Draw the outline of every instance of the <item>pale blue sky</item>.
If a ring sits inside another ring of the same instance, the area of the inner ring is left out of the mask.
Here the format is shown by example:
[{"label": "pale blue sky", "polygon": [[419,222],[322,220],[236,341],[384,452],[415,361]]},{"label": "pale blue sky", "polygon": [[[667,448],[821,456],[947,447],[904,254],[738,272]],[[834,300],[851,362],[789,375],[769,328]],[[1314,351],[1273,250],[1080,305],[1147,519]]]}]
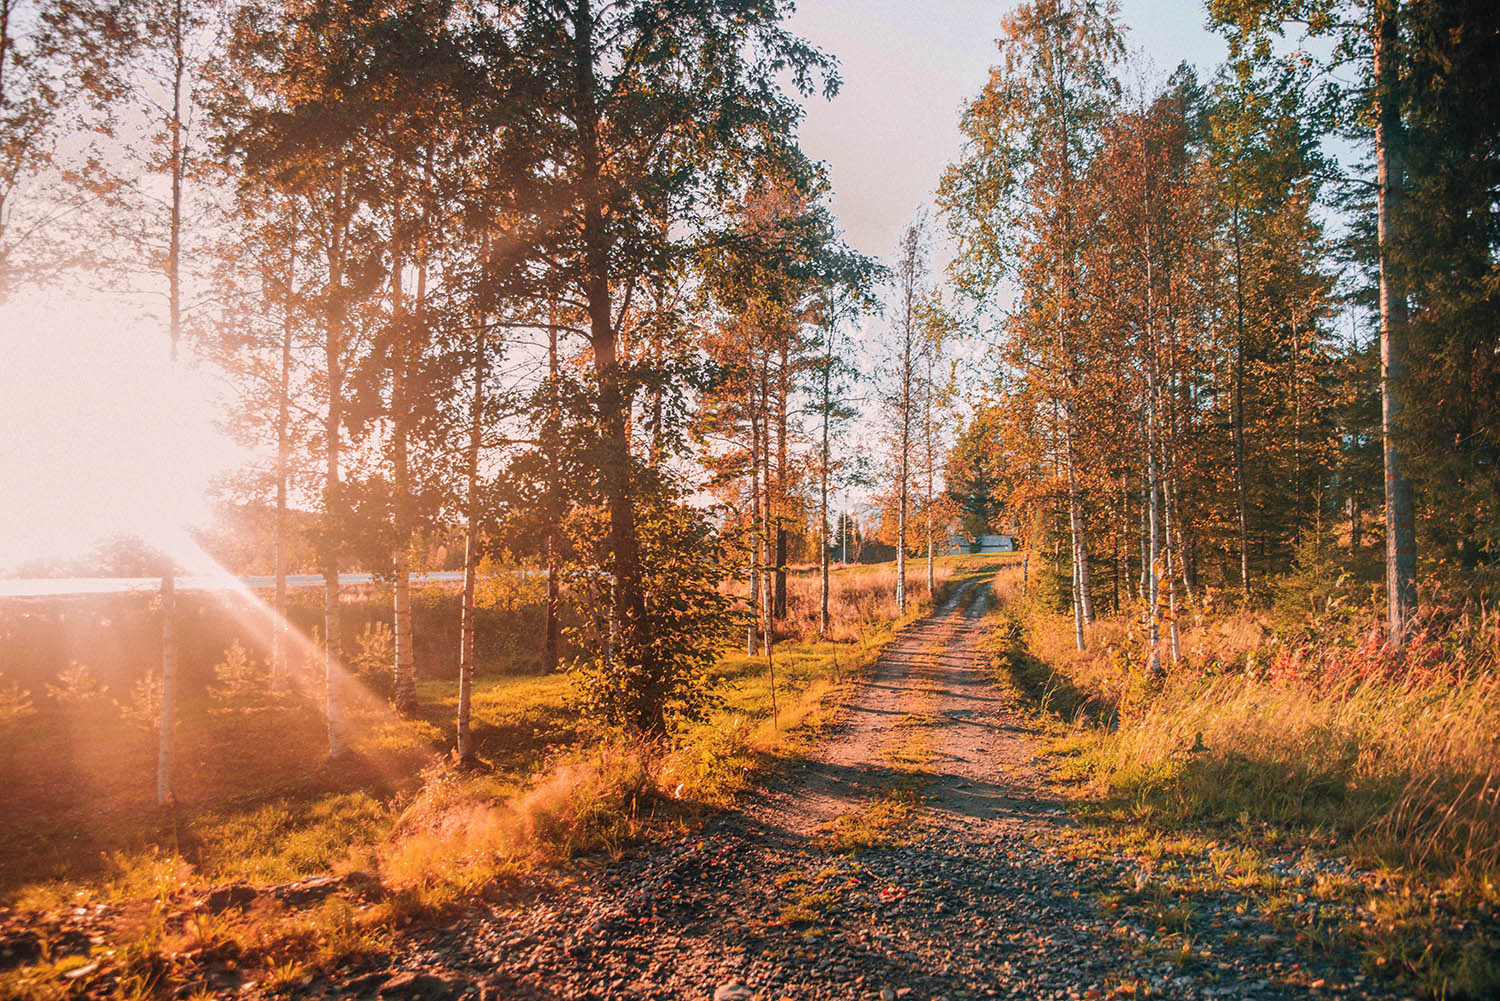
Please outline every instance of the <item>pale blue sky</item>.
[{"label": "pale blue sky", "polygon": [[[1016,3],[1002,0],[801,0],[790,26],[840,60],[843,89],[833,102],[811,99],[801,135],[808,154],[829,164],[833,186],[832,205],[854,248],[883,259],[893,250],[899,231],[920,204],[929,203],[942,169],[959,149],[958,119],[961,102],[979,92],[996,54],[994,42],[1000,20]],[[1175,3],[1168,0],[1122,0],[1121,15],[1132,51],[1141,50],[1162,75],[1186,58],[1207,75],[1228,52],[1221,39],[1204,28],[1205,14],[1202,3]]]}]

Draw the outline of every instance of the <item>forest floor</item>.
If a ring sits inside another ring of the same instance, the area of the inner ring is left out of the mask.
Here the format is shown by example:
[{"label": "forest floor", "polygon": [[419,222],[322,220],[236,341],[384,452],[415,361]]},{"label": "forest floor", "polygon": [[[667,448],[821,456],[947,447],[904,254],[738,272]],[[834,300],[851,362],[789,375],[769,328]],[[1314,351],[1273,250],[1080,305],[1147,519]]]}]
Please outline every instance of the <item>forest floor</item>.
[{"label": "forest floor", "polygon": [[[984,637],[992,631],[990,578],[965,583],[930,617],[905,630],[848,698],[825,739],[805,760],[775,772],[737,806],[684,837],[530,880],[526,891],[498,902],[476,902],[441,926],[402,933],[385,961],[294,986],[293,996],[388,998],[697,998],[733,1001],[817,998],[946,999],[1000,997],[1073,999],[1135,997],[1255,999],[1386,997],[1387,987],[1361,970],[1361,959],[1335,935],[1318,934],[1320,914],[1292,923],[1269,919],[1221,884],[1185,882],[1175,865],[1138,846],[1083,847],[1070,801],[1077,793],[1055,773],[1042,722],[1023,694],[992,668]],[[1258,859],[1293,896],[1292,909],[1312,907],[1296,889],[1345,863],[1290,850]]]}]

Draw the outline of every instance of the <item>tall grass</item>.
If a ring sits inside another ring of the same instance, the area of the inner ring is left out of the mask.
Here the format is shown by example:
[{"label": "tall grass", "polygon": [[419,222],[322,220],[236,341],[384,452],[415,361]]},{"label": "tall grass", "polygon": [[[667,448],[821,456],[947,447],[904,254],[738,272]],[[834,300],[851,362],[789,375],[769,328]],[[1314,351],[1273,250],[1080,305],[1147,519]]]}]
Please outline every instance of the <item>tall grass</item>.
[{"label": "tall grass", "polygon": [[[899,614],[895,596],[896,569],[893,563],[842,568],[831,574],[828,639],[845,642],[856,640],[880,624],[897,619]],[[821,586],[818,571],[788,574],[787,615],[778,625],[777,636],[805,641],[816,637],[820,612]],[[928,591],[924,564],[908,564],[907,580],[909,611],[919,606],[930,607],[931,597]],[[934,564],[934,584],[939,593],[954,579],[956,564],[949,559]]]},{"label": "tall grass", "polygon": [[[1378,620],[1364,609],[1339,609],[1291,622],[1244,612],[1198,616],[1183,623],[1182,657],[1159,687],[1146,683],[1141,624],[1132,616],[1107,617],[1094,627],[1088,652],[1074,650],[1070,621],[1044,608],[1016,606],[1002,617],[996,645],[996,663],[1072,728],[1064,744],[1111,823],[1131,822],[1162,830],[1239,828],[1267,823],[1280,830],[1330,837],[1359,862],[1409,886],[1403,894],[1367,905],[1380,918],[1371,924],[1367,946],[1391,957],[1433,994],[1480,997],[1500,988],[1500,946],[1472,912],[1493,913],[1500,900],[1500,624],[1492,613],[1451,607],[1430,611],[1401,653],[1384,644]],[[1446,921],[1433,925],[1431,899],[1441,901]]]},{"label": "tall grass", "polygon": [[1050,613],[1032,612],[1025,630],[1027,648],[1044,670],[1054,693],[1070,692],[1074,717],[1085,707],[1116,724],[1097,744],[1093,777],[1101,788],[1175,815],[1206,818],[1250,812],[1259,819],[1332,828],[1347,837],[1358,837],[1388,860],[1479,876],[1500,870],[1500,677],[1495,625],[1488,616],[1467,624],[1454,615],[1440,628],[1430,620],[1399,656],[1386,649],[1372,625],[1278,636],[1265,621],[1243,613],[1199,621],[1183,630],[1183,659],[1158,691],[1144,685],[1138,621],[1122,617],[1103,619],[1092,633],[1095,646],[1085,653],[1073,649],[1069,625]]}]

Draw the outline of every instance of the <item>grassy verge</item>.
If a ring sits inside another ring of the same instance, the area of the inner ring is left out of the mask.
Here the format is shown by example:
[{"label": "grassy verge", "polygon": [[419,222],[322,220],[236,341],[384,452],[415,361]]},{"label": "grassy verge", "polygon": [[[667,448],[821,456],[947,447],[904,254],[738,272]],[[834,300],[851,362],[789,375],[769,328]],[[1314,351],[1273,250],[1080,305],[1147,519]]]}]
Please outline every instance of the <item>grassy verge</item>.
[{"label": "grassy verge", "polygon": [[[354,705],[355,755],[335,763],[323,761],[317,707],[309,698],[228,698],[185,714],[178,741],[197,805],[165,818],[150,808],[133,768],[149,774],[150,736],[103,712],[65,737],[79,741],[66,774],[90,776],[90,787],[62,802],[44,782],[31,789],[25,811],[8,816],[0,886],[18,911],[0,914],[0,933],[21,947],[22,964],[0,972],[0,996],[39,998],[93,995],[150,996],[188,989],[211,995],[247,981],[291,988],[313,974],[384,952],[401,926],[460,908],[477,895],[501,894],[520,875],[681,830],[706,811],[724,806],[769,762],[804,751],[830,717],[846,682],[867,668],[899,629],[931,608],[921,600],[899,621],[876,619],[842,642],[784,641],[775,647],[776,713],[765,656],[725,655],[714,670],[718,710],[665,745],[647,746],[595,728],[571,709],[566,675],[485,678],[475,685],[473,723],[482,769],[457,772],[446,761],[456,694],[450,681],[421,684],[422,719],[401,720],[367,692]],[[296,902],[265,885],[328,875],[344,879],[319,900]],[[231,907],[213,905],[210,889],[247,883],[262,888]],[[42,733],[21,754],[40,764],[66,740]],[[938,597],[983,562],[948,560]],[[876,570],[849,571],[854,589],[868,594]]]},{"label": "grassy verge", "polygon": [[1121,617],[1099,622],[1089,652],[1072,650],[1071,621],[1018,602],[996,612],[991,642],[995,672],[1024,696],[1050,734],[1057,774],[1080,789],[1082,828],[1064,837],[1081,854],[1136,857],[1143,883],[1108,896],[1107,906],[1127,908],[1158,933],[1157,945],[1165,955],[1191,939],[1183,917],[1212,895],[1235,894],[1239,912],[1273,935],[1259,945],[1354,948],[1363,954],[1368,976],[1394,977],[1427,996],[1485,998],[1500,993],[1500,858],[1500,686],[1485,635],[1447,636],[1463,671],[1437,670],[1414,654],[1395,667],[1358,641],[1346,645],[1313,630],[1301,641],[1279,638],[1255,616],[1239,614],[1184,623],[1182,660],[1161,687],[1145,683],[1136,623]]}]

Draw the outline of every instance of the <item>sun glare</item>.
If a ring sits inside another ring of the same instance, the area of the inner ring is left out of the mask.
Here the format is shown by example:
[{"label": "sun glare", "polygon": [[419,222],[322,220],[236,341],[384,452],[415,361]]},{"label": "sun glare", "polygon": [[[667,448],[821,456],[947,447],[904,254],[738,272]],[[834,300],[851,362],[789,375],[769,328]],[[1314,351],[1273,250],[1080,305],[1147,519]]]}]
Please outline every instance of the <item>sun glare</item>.
[{"label": "sun glare", "polygon": [[186,527],[203,522],[207,514],[205,490],[213,474],[243,461],[236,447],[216,428],[211,381],[188,361],[170,364],[165,333],[118,297],[82,292],[13,302],[0,309],[0,339],[6,364],[0,367],[0,471],[0,572],[13,571],[30,560],[75,558],[113,536],[134,535],[154,545],[175,548]]}]

